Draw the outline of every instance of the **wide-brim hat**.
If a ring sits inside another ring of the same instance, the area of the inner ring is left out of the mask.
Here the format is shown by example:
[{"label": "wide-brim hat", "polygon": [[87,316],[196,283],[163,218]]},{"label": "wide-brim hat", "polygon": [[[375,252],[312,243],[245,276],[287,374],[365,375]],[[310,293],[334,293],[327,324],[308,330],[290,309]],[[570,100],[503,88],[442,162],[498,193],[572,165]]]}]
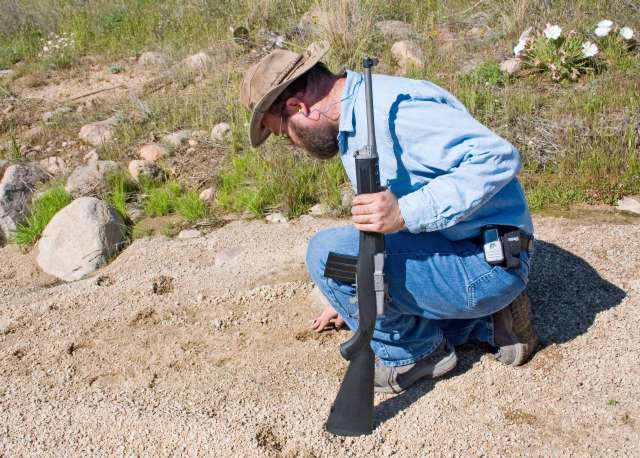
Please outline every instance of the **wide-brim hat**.
[{"label": "wide-brim hat", "polygon": [[314,66],[328,51],[330,46],[325,42],[311,44],[304,54],[282,49],[275,50],[252,66],[246,73],[241,86],[240,102],[252,113],[249,129],[249,135],[252,147],[256,147],[263,143],[271,133],[271,132],[262,125],[263,116],[282,92],[294,81]]}]

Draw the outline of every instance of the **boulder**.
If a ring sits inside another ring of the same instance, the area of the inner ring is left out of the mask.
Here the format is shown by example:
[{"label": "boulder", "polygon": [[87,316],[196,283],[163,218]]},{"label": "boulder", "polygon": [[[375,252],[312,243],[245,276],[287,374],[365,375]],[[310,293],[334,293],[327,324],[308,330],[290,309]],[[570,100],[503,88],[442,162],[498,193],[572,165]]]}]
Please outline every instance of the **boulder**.
[{"label": "boulder", "polygon": [[640,196],[626,196],[619,200],[618,200],[616,208],[619,210],[637,214],[640,214]]},{"label": "boulder", "polygon": [[53,176],[63,175],[67,172],[67,168],[65,162],[61,157],[53,156],[48,158],[41,160],[39,164],[46,172]]},{"label": "boulder", "polygon": [[392,55],[398,63],[400,68],[400,73],[405,73],[412,67],[422,67],[424,60],[424,54],[421,48],[414,42],[410,40],[402,40],[404,41],[399,41],[393,44],[391,51]]},{"label": "boulder", "polygon": [[28,215],[36,186],[42,183],[46,180],[46,175],[44,171],[38,167],[33,165],[13,165],[7,167],[0,182],[0,236],[7,240],[15,232],[17,225],[24,221]]},{"label": "boulder", "polygon": [[521,69],[522,63],[520,59],[514,57],[501,62],[500,66],[500,70],[509,74],[512,75],[516,73]]},{"label": "boulder", "polygon": [[409,24],[405,22],[397,20],[384,20],[376,22],[375,26],[382,34],[386,38],[393,40],[406,40],[415,34],[413,27]]},{"label": "boulder", "polygon": [[155,143],[149,143],[141,146],[138,150],[138,155],[141,159],[154,162],[158,160],[167,155],[167,150],[159,144]]},{"label": "boulder", "polygon": [[99,159],[99,156],[95,148],[84,155],[83,158],[84,163],[89,164],[93,163],[97,163]]},{"label": "boulder", "polygon": [[68,178],[64,189],[75,198],[80,197],[101,195],[107,192],[107,174],[116,170],[120,167],[116,162],[110,161],[99,161],[91,162],[84,166],[80,166],[75,169]]},{"label": "boulder", "polygon": [[109,140],[113,137],[113,135],[117,121],[115,117],[112,117],[105,120],[92,123],[83,126],[79,133],[79,138],[83,141],[91,145],[96,147]]},{"label": "boulder", "polygon": [[142,53],[138,59],[138,63],[141,67],[146,68],[163,68],[169,66],[169,59],[165,54],[158,52],[150,51]]},{"label": "boulder", "polygon": [[166,135],[162,137],[161,141],[165,144],[172,147],[177,148],[184,144],[188,141],[189,137],[189,131],[185,130],[180,130]]},{"label": "boulder", "polygon": [[210,56],[204,52],[199,53],[187,56],[180,64],[180,67],[189,71],[194,72],[203,72],[209,69],[213,62]]},{"label": "boulder", "polygon": [[101,200],[93,197],[83,197],[75,200],[57,213],[46,227],[38,244],[37,263],[43,271],[65,281],[72,281],[77,280],[105,265],[108,261],[124,245],[125,235],[125,226],[124,222],[117,212]]},{"label": "boulder", "polygon": [[150,178],[155,180],[164,178],[164,172],[160,166],[155,163],[151,161],[141,160],[134,160],[129,163],[128,169],[131,175],[135,180],[139,180],[140,177],[145,177]]},{"label": "boulder", "polygon": [[200,201],[201,200],[205,202],[212,202],[215,196],[215,192],[213,188],[208,188],[204,190],[199,194]]},{"label": "boulder", "polygon": [[212,128],[211,135],[211,140],[218,143],[224,143],[227,137],[231,133],[231,129],[229,123],[223,122],[216,125]]}]

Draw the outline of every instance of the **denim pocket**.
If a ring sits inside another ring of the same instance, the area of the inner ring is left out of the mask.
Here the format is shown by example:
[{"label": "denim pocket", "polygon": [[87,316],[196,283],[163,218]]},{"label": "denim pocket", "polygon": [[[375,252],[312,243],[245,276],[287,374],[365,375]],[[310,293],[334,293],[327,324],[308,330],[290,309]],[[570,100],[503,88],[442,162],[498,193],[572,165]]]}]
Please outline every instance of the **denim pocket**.
[{"label": "denim pocket", "polygon": [[497,266],[492,267],[487,264],[488,270],[478,276],[469,283],[467,287],[467,308],[476,312],[480,316],[488,315],[499,310],[509,303],[523,291],[526,285],[520,269],[512,270],[505,270],[503,267]]}]

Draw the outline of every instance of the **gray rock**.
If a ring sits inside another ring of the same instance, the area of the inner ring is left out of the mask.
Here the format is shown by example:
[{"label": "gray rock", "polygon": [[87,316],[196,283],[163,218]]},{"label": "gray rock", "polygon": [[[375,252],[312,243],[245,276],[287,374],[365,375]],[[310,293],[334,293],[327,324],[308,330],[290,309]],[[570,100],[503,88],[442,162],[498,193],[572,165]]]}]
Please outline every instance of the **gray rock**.
[{"label": "gray rock", "polygon": [[83,161],[87,164],[93,164],[97,163],[99,159],[99,156],[95,148],[87,153],[83,156]]},{"label": "gray rock", "polygon": [[183,230],[178,234],[177,238],[183,240],[196,238],[201,236],[203,234],[199,231],[194,229],[190,230]]},{"label": "gray rock", "polygon": [[287,219],[282,213],[278,212],[267,215],[265,218],[267,222],[274,223],[287,223]]},{"label": "gray rock", "polygon": [[137,223],[138,222],[145,218],[145,216],[144,211],[137,205],[132,203],[128,203],[126,207],[128,217],[133,223]]},{"label": "gray rock", "polygon": [[124,242],[125,225],[122,219],[115,210],[99,199],[91,197],[83,197],[74,201],[58,212],[47,225],[38,244],[38,250],[37,263],[43,271],[65,281],[72,281],[77,280],[105,265],[108,261],[122,246]]},{"label": "gray rock", "polygon": [[223,123],[219,123],[212,128],[211,135],[211,140],[218,143],[224,143],[231,132],[231,128],[229,124],[225,122],[221,122]]},{"label": "gray rock", "polygon": [[37,166],[29,165],[12,165],[6,169],[0,183],[0,237],[7,239],[12,236],[16,229],[17,225],[24,221],[28,215],[36,186],[42,183],[46,180],[46,175],[44,171]]},{"label": "gray rock", "polygon": [[67,173],[67,168],[65,162],[61,157],[53,156],[48,158],[41,160],[39,164],[46,172],[53,176],[63,175]]},{"label": "gray rock", "polygon": [[3,69],[1,70],[0,71],[0,78],[5,78],[9,79],[12,78],[15,73],[14,70],[8,69]]},{"label": "gray rock", "polygon": [[75,198],[86,196],[96,196],[107,192],[107,183],[106,178],[108,173],[117,170],[119,167],[117,163],[112,161],[97,161],[89,163],[85,166],[80,166],[73,170],[66,183],[65,190]]},{"label": "gray rock", "polygon": [[142,53],[138,59],[138,63],[141,67],[148,68],[163,68],[169,66],[169,61],[168,57],[164,54],[159,52],[149,51]]},{"label": "gray rock", "polygon": [[187,56],[180,64],[180,67],[189,71],[194,72],[203,72],[209,69],[213,63],[212,59],[209,55],[204,52],[199,53]]},{"label": "gray rock", "polygon": [[640,214],[640,196],[626,196],[619,200],[618,200],[616,208],[619,210],[633,213]]},{"label": "gray rock", "polygon": [[161,179],[165,176],[164,172],[160,166],[153,162],[144,160],[133,160],[128,164],[128,169],[133,178],[137,180],[141,177],[145,177],[153,179]]},{"label": "gray rock", "polygon": [[93,146],[98,146],[105,142],[109,141],[113,136],[117,120],[114,116],[108,119],[85,125],[81,129],[79,133],[79,138],[83,141]]},{"label": "gray rock", "polygon": [[212,188],[208,188],[204,190],[199,194],[200,201],[201,200],[205,202],[212,202],[215,196],[215,190]]},{"label": "gray rock", "polygon": [[319,203],[315,205],[309,210],[309,215],[310,215],[318,217],[324,216],[328,214],[330,210],[328,206],[324,204],[320,203]]},{"label": "gray rock", "polygon": [[172,147],[177,148],[184,144],[188,141],[189,137],[189,131],[185,130],[180,130],[164,136],[162,137],[161,141],[165,144]]},{"label": "gray rock", "polygon": [[138,156],[142,159],[148,161],[154,162],[166,156],[167,154],[167,150],[159,144],[155,143],[149,143],[141,146],[138,150]]},{"label": "gray rock", "polygon": [[376,22],[376,27],[382,34],[386,38],[394,40],[406,40],[412,37],[415,33],[413,27],[409,24],[405,22],[397,20],[385,20]]},{"label": "gray rock", "polygon": [[412,67],[422,67],[424,60],[424,54],[420,47],[415,42],[408,40],[402,40],[404,41],[399,41],[393,44],[391,51],[392,55],[399,65],[401,73],[405,73]]},{"label": "gray rock", "polygon": [[522,63],[520,59],[514,57],[501,62],[500,66],[500,70],[509,74],[512,75],[516,73],[521,69]]}]

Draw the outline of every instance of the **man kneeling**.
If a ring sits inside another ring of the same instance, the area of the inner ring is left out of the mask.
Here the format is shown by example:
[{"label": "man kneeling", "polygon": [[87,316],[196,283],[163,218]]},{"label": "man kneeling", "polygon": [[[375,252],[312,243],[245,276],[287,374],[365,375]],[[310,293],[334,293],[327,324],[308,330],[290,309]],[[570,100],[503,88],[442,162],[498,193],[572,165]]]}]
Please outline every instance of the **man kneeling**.
[{"label": "man kneeling", "polygon": [[[531,325],[531,306],[525,293],[532,254],[532,223],[525,197],[515,174],[522,168],[517,149],[474,119],[455,97],[430,82],[374,74],[372,86],[381,182],[386,189],[382,192],[355,196],[352,208],[353,225],[320,231],[309,243],[307,261],[310,276],[328,301],[314,325],[316,331],[343,320],[354,330],[359,325],[354,285],[327,278],[323,275],[328,252],[358,255],[358,231],[385,233],[385,278],[389,286],[384,315],[378,316],[371,345],[376,356],[375,389],[380,392],[401,392],[423,377],[437,377],[453,369],[457,361],[454,347],[471,340],[486,342],[496,348],[495,358],[513,367],[525,363],[538,343]],[[349,71],[335,76],[320,61],[327,48],[319,48],[307,55],[277,49],[248,70],[241,87],[241,101],[252,113],[249,136],[253,146],[261,145],[271,133],[281,136],[318,158],[327,159],[339,154],[349,179],[355,184],[355,152],[367,144],[366,113],[363,74]],[[505,246],[503,261],[486,258],[487,233],[513,242],[515,233],[516,248],[508,260]]]}]

